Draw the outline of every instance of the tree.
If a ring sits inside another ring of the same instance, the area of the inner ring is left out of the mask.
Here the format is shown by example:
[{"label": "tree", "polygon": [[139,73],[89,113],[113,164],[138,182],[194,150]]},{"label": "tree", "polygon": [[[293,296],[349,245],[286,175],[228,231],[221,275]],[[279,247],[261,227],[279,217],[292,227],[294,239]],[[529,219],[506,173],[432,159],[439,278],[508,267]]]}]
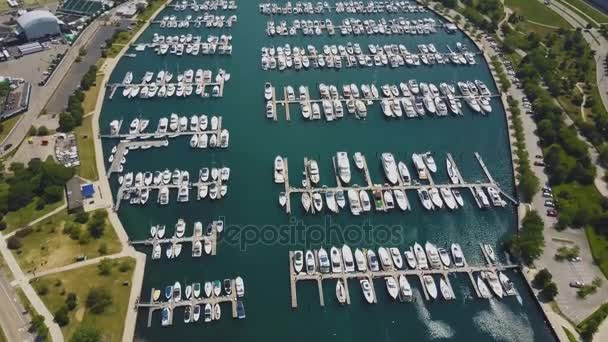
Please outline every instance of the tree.
[{"label": "tree", "polygon": [[12,250],[16,250],[21,248],[22,247],[22,243],[20,239],[19,238],[15,236],[12,236],[7,239],[7,247]]},{"label": "tree", "polygon": [[94,212],[94,213],[89,221],[88,226],[88,230],[91,236],[95,238],[99,238],[103,235],[105,227],[105,223],[107,216],[107,212],[102,210]]},{"label": "tree", "polygon": [[541,290],[540,295],[545,299],[549,301],[553,300],[556,295],[558,294],[558,290],[556,284],[553,282],[551,282]]},{"label": "tree", "polygon": [[535,286],[539,288],[545,288],[552,280],[552,274],[547,270],[549,269],[544,268],[537,273],[533,280],[534,287]]},{"label": "tree", "polygon": [[59,201],[63,199],[63,187],[57,185],[54,185],[47,187],[44,189],[44,193],[42,199],[43,197],[46,202],[47,203],[54,203]]},{"label": "tree", "polygon": [[98,265],[98,269],[100,274],[106,276],[111,274],[113,263],[110,259],[106,258],[105,258],[101,260]]},{"label": "tree", "polygon": [[95,328],[90,326],[86,326],[80,325],[76,329],[69,342],[101,342],[102,340],[100,332]]},{"label": "tree", "polygon": [[539,189],[540,183],[537,177],[531,172],[526,170],[526,171],[521,172],[521,175],[519,179],[518,189],[523,201],[527,203],[531,202],[534,196]]},{"label": "tree", "polygon": [[38,126],[37,135],[40,136],[44,136],[49,135],[49,131],[47,127],[43,125],[39,127]]},{"label": "tree", "polygon": [[62,306],[57,310],[55,311],[54,316],[54,321],[61,327],[65,326],[69,324],[68,309],[66,306]]},{"label": "tree", "polygon": [[75,293],[72,292],[68,294],[66,300],[66,305],[68,309],[69,310],[71,311],[75,309],[78,303],[77,297]]},{"label": "tree", "polygon": [[77,212],[74,217],[74,221],[78,223],[83,224],[87,223],[87,222],[89,218],[89,214],[86,212],[82,210],[78,212]]},{"label": "tree", "polygon": [[543,233],[544,226],[542,220],[536,211],[532,210],[527,213],[522,222],[522,227],[518,234],[511,239],[508,244],[511,251],[514,256],[522,258],[524,262],[530,264],[542,254],[545,245]]},{"label": "tree", "polygon": [[107,307],[112,304],[112,297],[110,291],[105,288],[101,287],[93,287],[89,292],[86,299],[86,305],[92,312],[96,314],[100,314],[104,312]]}]

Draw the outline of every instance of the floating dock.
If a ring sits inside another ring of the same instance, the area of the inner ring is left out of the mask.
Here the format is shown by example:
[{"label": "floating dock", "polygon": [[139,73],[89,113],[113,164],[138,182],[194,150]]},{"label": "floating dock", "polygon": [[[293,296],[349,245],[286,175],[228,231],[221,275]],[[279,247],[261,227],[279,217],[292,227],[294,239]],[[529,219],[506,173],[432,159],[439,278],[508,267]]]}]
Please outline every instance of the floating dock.
[{"label": "floating dock", "polygon": [[[106,139],[117,139],[132,140],[139,139],[141,140],[153,138],[159,139],[162,138],[173,138],[183,136],[201,135],[202,134],[210,135],[215,134],[219,139],[221,132],[223,128],[223,117],[218,115],[218,122],[217,129],[195,130],[196,131],[188,130],[184,131],[166,132],[165,133],[155,132],[126,133],[108,134],[100,134],[99,137]],[[148,144],[148,142],[141,144],[142,146]],[[120,129],[117,130],[119,133]]]},{"label": "floating dock", "polygon": [[203,241],[209,240],[211,243],[211,251],[210,255],[214,257],[217,253],[217,247],[218,235],[217,226],[214,220],[212,223],[212,228],[210,236],[205,234],[198,236],[193,235],[188,237],[179,237],[175,236],[167,238],[160,239],[156,237],[143,240],[139,240],[129,241],[129,244],[135,246],[140,245],[151,246],[155,246],[161,244],[169,244],[173,245],[181,243],[191,243],[193,244],[198,241],[205,242]]},{"label": "floating dock", "polygon": [[118,172],[121,165],[121,159],[125,156],[125,152],[129,149],[136,148],[140,148],[144,146],[151,147],[161,147],[169,145],[167,140],[153,140],[151,141],[140,141],[136,142],[132,141],[121,141],[117,146],[116,152],[114,153],[114,157],[110,166],[107,173],[108,179],[113,172]]}]

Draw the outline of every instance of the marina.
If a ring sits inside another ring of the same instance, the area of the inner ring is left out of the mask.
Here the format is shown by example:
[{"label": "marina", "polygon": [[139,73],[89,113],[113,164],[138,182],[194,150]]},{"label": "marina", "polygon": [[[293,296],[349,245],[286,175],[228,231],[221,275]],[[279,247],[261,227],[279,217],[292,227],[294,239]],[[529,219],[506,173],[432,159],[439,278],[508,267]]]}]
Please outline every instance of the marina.
[{"label": "marina", "polygon": [[166,5],[168,7],[177,12],[182,11],[189,10],[196,11],[233,11],[238,9],[237,1],[233,0],[201,0],[199,1],[196,0],[192,1],[175,1]]},{"label": "marina", "polygon": [[201,36],[184,35],[180,36],[154,36],[152,43],[139,43],[134,47],[135,51],[144,51],[148,48],[152,48],[157,55],[173,55],[178,56],[187,55],[196,56],[215,55],[231,55],[233,48],[231,42],[232,36],[227,35],[216,36],[208,35],[203,43]]},{"label": "marina", "polygon": [[153,20],[151,24],[158,24],[160,28],[194,29],[203,27],[208,29],[211,28],[231,28],[237,20],[237,15],[232,15],[228,17],[221,15],[214,15],[209,13],[205,13],[202,15],[195,16],[190,15],[180,18],[174,15],[162,17],[160,20]]},{"label": "marina", "polygon": [[[342,248],[331,247],[330,259],[325,249],[307,250],[305,262],[302,251],[289,251],[289,258],[291,308],[298,308],[297,283],[301,281],[317,281],[320,306],[325,306],[325,298],[322,281],[336,281],[343,286],[337,285],[336,298],[340,304],[351,304],[351,292],[348,280],[357,280],[361,283],[362,291],[369,304],[377,303],[377,297],[373,279],[385,280],[389,294],[394,301],[408,302],[412,301],[412,288],[406,277],[418,278],[422,292],[427,301],[441,298],[447,301],[455,299],[449,275],[466,274],[477,298],[488,298],[516,295],[512,283],[504,273],[509,270],[519,269],[519,265],[499,265],[491,263],[485,245],[480,245],[482,253],[487,261],[486,266],[469,266],[461,253],[454,261],[460,260],[459,266],[445,262],[445,255],[451,260],[449,254],[442,254],[443,259],[437,267],[428,266],[427,261],[434,257],[439,260],[439,255],[435,246],[427,241],[425,247],[426,253],[418,243],[414,244],[418,249],[411,248],[403,253],[397,249],[380,247],[378,251],[379,259],[374,251],[369,249],[355,249],[356,263],[353,258],[351,248],[345,244]],[[437,279],[442,283],[439,297],[436,284]],[[452,251],[460,250],[459,244],[452,244]],[[407,262],[408,266],[404,265],[403,258],[414,259]],[[424,266],[419,265],[420,261],[424,262]],[[402,266],[394,265],[398,263]]]},{"label": "marina", "polygon": [[123,165],[126,161],[126,155],[130,149],[144,149],[156,147],[164,147],[168,146],[168,140],[152,140],[150,141],[122,141],[112,149],[114,151],[111,155],[112,160],[109,162],[111,163],[108,169],[107,176],[109,179],[113,173],[123,173]]},{"label": "marina", "polygon": [[415,2],[390,0],[382,2],[368,1],[360,1],[356,2],[346,1],[338,1],[334,3],[324,2],[314,2],[298,1],[293,6],[291,2],[284,3],[266,2],[259,4],[260,13],[267,15],[298,15],[321,14],[327,14],[332,12],[339,13],[365,14],[372,13],[418,13],[428,11],[425,7],[417,5]]}]

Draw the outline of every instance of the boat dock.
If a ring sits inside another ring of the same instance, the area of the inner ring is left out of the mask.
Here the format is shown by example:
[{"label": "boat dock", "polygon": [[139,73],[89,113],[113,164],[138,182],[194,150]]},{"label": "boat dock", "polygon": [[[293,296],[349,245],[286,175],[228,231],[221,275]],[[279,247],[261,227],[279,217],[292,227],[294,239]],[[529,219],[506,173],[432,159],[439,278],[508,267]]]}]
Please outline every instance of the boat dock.
[{"label": "boat dock", "polygon": [[[207,87],[212,87],[219,86],[219,91],[216,97],[223,97],[225,81],[223,78],[218,82],[203,82],[199,83],[195,82],[187,83],[167,83],[157,84],[157,86],[172,86],[176,87],[181,86],[190,85],[194,87],[198,86],[202,86],[202,91],[200,97],[205,97]],[[116,90],[128,87],[139,87],[150,86],[152,83],[132,83],[128,84],[124,83],[109,83],[105,86],[111,88],[111,92],[108,98],[112,99],[114,94]],[[137,96],[137,98],[142,98],[141,96]],[[196,96],[193,91],[192,95]],[[179,97],[175,95],[171,97]],[[186,98],[186,95],[182,96]]]},{"label": "boat dock", "polygon": [[[370,191],[379,190],[383,191],[400,189],[407,193],[407,190],[429,189],[429,187],[446,188],[452,189],[453,188],[470,189],[479,207],[482,207],[477,198],[475,191],[475,187],[494,187],[503,194],[505,194],[491,176],[479,154],[475,153],[476,158],[486,174],[488,180],[484,182],[466,182],[462,177],[454,160],[450,154],[447,155],[458,174],[459,183],[455,184],[450,183],[446,184],[436,184],[432,177],[432,173],[427,168],[428,184],[422,184],[413,180],[411,184],[405,184],[402,179],[398,176],[398,183],[394,185],[388,184],[384,180],[379,184],[373,184],[366,159],[363,155],[363,171],[366,184],[362,185],[343,185],[338,175],[337,163],[334,156],[332,157],[336,186],[331,186],[313,187],[307,171],[304,174],[306,186],[301,188],[291,186],[289,179],[289,167],[287,162],[287,158],[283,158],[284,162],[284,190],[286,198],[285,210],[288,215],[292,213],[290,196],[294,193],[309,193],[312,198],[312,193],[324,193],[328,191],[347,191],[351,189]],[[510,196],[504,196],[514,204],[519,204],[516,200]],[[308,158],[304,158],[304,163],[305,171],[308,164]],[[310,206],[313,214],[315,212],[314,206]],[[358,170],[355,166],[352,170]]]},{"label": "boat dock", "polygon": [[194,245],[195,242],[199,241],[203,242],[207,240],[211,241],[211,251],[210,255],[214,257],[217,253],[217,245],[218,235],[217,226],[214,220],[212,224],[212,228],[210,236],[205,234],[198,236],[194,235],[187,237],[181,237],[174,236],[172,237],[159,239],[158,237],[150,238],[142,240],[129,241],[129,244],[134,246],[138,245],[151,246],[155,246],[161,244],[169,244],[173,245],[183,243],[191,243]]},{"label": "boat dock", "polygon": [[[218,115],[218,122],[217,129],[212,129],[200,130],[170,131],[164,133],[156,132],[125,133],[109,134],[100,134],[98,137],[108,139],[118,139],[133,140],[138,139],[142,140],[152,138],[173,138],[183,136],[201,135],[202,134],[210,135],[215,134],[219,138],[220,135],[223,128],[222,121],[223,123],[223,117]],[[150,141],[145,142],[140,145],[146,145],[150,143]],[[116,131],[119,132],[120,128]]]},{"label": "boat dock", "polygon": [[200,305],[203,307],[207,304],[216,305],[214,304],[231,303],[231,310],[232,318],[237,318],[237,298],[235,281],[231,279],[231,294],[222,296],[212,296],[208,298],[200,297],[202,298],[193,298],[182,300],[177,302],[172,300],[166,302],[154,301],[153,298],[153,294],[156,289],[152,288],[150,294],[150,300],[147,302],[137,302],[137,308],[147,308],[148,312],[147,327],[151,327],[153,315],[155,311],[168,308],[171,312],[168,325],[172,325],[173,323],[175,309],[182,307]]},{"label": "boat dock", "polygon": [[[325,302],[323,290],[323,280],[342,280],[345,287],[346,304],[350,304],[351,302],[348,280],[353,279],[357,280],[364,279],[368,279],[370,283],[373,296],[373,302],[377,303],[376,289],[373,285],[373,279],[382,279],[386,277],[394,277],[396,280],[400,275],[409,276],[413,276],[418,277],[425,300],[431,300],[423,280],[423,275],[434,275],[442,277],[446,282],[452,293],[454,293],[452,285],[448,276],[458,274],[467,274],[477,297],[482,298],[477,285],[474,273],[489,271],[495,272],[513,269],[519,269],[521,266],[512,264],[506,265],[495,265],[491,264],[483,248],[481,248],[487,263],[487,266],[470,266],[465,262],[464,267],[457,267],[453,266],[449,268],[435,269],[400,269],[374,271],[358,272],[322,273],[316,270],[310,274],[304,272],[296,273],[293,263],[294,255],[293,251],[289,251],[290,284],[291,308],[298,308],[297,289],[297,282],[302,281],[316,281],[318,289],[320,306],[324,306]],[[316,249],[315,252],[315,260],[318,260]],[[442,294],[438,294],[438,299]]]},{"label": "boat dock", "polygon": [[113,172],[118,172],[121,165],[121,161],[124,156],[126,151],[130,149],[140,148],[144,146],[151,147],[161,147],[169,145],[167,140],[153,140],[151,141],[120,141],[118,145],[112,161],[107,173],[108,179]]}]

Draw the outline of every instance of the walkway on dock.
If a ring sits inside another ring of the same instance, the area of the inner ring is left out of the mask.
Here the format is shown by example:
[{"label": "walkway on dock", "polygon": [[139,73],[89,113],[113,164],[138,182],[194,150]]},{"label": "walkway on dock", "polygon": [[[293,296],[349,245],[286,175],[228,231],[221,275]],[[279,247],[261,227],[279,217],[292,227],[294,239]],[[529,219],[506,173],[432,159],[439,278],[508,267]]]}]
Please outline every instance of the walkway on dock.
[{"label": "walkway on dock", "polygon": [[204,232],[202,235],[194,235],[186,237],[179,237],[175,236],[167,238],[160,238],[156,237],[143,240],[139,240],[129,241],[129,245],[136,245],[155,246],[161,244],[170,244],[173,246],[177,244],[184,243],[192,243],[193,246],[196,241],[205,241],[209,240],[211,244],[211,250],[210,255],[215,256],[217,253],[217,246],[218,236],[217,225],[216,221],[213,221],[210,235],[206,235]]},{"label": "walkway on dock", "polygon": [[140,148],[144,146],[153,147],[161,147],[169,145],[167,140],[153,140],[151,141],[140,141],[136,142],[132,141],[121,141],[118,145],[112,161],[107,173],[108,178],[115,172],[119,172],[120,167],[122,164],[121,162],[127,150],[131,149]]}]

